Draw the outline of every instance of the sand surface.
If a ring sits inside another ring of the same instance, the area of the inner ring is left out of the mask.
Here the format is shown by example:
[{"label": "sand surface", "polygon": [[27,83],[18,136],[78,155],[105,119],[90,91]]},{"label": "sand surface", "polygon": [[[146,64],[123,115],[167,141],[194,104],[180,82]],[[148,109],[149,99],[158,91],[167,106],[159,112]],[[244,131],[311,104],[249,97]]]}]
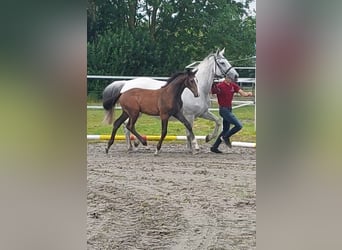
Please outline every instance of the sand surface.
[{"label": "sand surface", "polygon": [[115,142],[106,156],[105,151],[106,143],[88,143],[88,150],[87,183],[88,181],[87,198],[88,207],[87,216],[87,244],[89,249],[177,249],[181,250],[194,249],[256,249],[256,148],[233,147],[229,149],[222,145],[223,154],[216,154],[209,152],[210,144],[203,144],[199,153],[194,155],[188,152],[182,143],[164,143],[160,155],[154,157],[155,143],[151,142],[148,148],[140,146],[136,151],[128,153],[124,142]]}]

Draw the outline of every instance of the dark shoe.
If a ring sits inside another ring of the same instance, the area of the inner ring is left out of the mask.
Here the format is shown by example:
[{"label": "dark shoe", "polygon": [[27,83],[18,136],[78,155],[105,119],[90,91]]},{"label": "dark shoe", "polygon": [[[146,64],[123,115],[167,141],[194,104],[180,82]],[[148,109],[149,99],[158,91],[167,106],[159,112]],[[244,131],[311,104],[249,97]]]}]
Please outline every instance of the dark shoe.
[{"label": "dark shoe", "polygon": [[225,143],[229,148],[232,148],[232,145],[229,138],[224,138],[222,135],[221,137],[221,141]]},{"label": "dark shoe", "polygon": [[212,147],[210,149],[211,152],[217,153],[221,153],[223,152],[218,149],[219,148]]}]

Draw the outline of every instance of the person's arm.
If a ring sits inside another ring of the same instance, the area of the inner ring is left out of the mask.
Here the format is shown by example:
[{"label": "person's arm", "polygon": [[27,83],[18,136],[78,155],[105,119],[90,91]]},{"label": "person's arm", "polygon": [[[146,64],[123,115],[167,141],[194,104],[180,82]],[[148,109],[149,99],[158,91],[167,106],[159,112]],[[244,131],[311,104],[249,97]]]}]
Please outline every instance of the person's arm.
[{"label": "person's arm", "polygon": [[214,94],[216,94],[220,92],[220,90],[217,85],[217,82],[213,82],[211,89],[211,93]]},{"label": "person's arm", "polygon": [[242,96],[245,97],[253,96],[253,93],[251,92],[246,92],[241,89],[237,92]]}]

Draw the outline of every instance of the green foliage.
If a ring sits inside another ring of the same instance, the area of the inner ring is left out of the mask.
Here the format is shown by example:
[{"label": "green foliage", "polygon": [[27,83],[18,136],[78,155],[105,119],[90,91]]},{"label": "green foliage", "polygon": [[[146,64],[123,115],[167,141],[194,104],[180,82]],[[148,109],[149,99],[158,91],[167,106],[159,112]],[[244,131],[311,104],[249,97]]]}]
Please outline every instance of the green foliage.
[{"label": "green foliage", "polygon": [[[174,72],[180,70],[193,61],[200,60],[218,48],[226,48],[225,56],[231,61],[247,58],[255,55],[255,30],[256,18],[246,14],[246,10],[250,1],[246,1],[245,5],[239,2],[223,0],[210,1],[200,0],[195,1],[191,0],[176,1],[172,0],[129,0],[125,1],[117,0],[108,1],[104,0],[88,0],[87,18],[88,24],[88,74],[106,75],[153,76],[168,76]],[[94,97],[100,97],[103,89],[108,82],[97,80],[88,80],[88,92]],[[240,61],[237,66],[253,66],[253,61]]]}]

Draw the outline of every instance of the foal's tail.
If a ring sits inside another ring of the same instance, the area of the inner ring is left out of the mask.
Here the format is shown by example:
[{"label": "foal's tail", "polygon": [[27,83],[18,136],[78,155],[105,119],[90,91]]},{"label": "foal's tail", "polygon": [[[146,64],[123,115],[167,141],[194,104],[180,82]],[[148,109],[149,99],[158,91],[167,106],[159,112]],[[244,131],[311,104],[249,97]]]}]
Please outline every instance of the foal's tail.
[{"label": "foal's tail", "polygon": [[103,92],[103,107],[105,110],[105,116],[102,123],[111,124],[113,120],[113,109],[121,94],[120,92],[125,83],[124,81],[117,81],[112,83],[105,88]]}]

